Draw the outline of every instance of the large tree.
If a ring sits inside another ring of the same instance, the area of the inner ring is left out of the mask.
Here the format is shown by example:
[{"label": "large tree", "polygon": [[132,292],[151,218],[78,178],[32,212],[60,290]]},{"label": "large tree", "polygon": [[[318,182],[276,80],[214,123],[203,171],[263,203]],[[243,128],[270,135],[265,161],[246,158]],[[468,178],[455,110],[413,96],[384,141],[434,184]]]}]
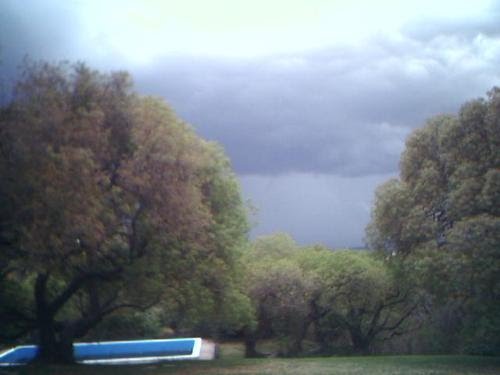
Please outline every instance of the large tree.
[{"label": "large tree", "polygon": [[408,322],[421,306],[421,301],[418,293],[408,285],[398,284],[394,275],[384,261],[371,252],[350,250],[336,251],[316,247],[303,252],[300,256],[299,262],[308,277],[314,280],[314,287],[309,297],[309,313],[308,320],[314,327],[315,339],[323,352],[330,352],[336,341],[345,337],[355,353],[368,354],[373,350],[375,344],[403,334],[413,327],[409,326]]},{"label": "large tree", "polygon": [[39,360],[55,362],[72,362],[72,340],[83,336],[109,314],[126,307],[145,309],[167,298],[183,300],[180,294],[188,285],[209,291],[215,306],[222,305],[238,248],[246,240],[247,224],[238,189],[227,159],[216,145],[203,141],[159,99],[139,96],[132,91],[130,77],[125,73],[101,74],[82,65],[30,63],[25,68],[12,101],[0,111],[0,299],[0,316],[3,322],[11,322],[2,334],[15,338],[34,331],[40,347]]},{"label": "large tree", "polygon": [[288,234],[278,233],[273,235],[265,236],[256,239],[243,258],[246,265],[245,279],[247,287],[247,292],[253,301],[257,323],[252,327],[247,327],[245,334],[246,356],[260,356],[256,349],[257,339],[277,339],[279,343],[279,355],[290,356],[299,354],[302,349],[302,342],[306,334],[308,323],[307,319],[308,311],[308,295],[311,285],[297,263],[295,258],[300,249],[293,239]]},{"label": "large tree", "polygon": [[421,282],[434,297],[451,299],[461,313],[463,332],[484,332],[483,337],[462,337],[462,343],[470,339],[472,347],[474,340],[488,353],[499,351],[500,322],[498,318],[498,301],[500,297],[500,190],[500,89],[494,87],[485,99],[478,99],[463,105],[458,115],[438,116],[429,120],[425,126],[413,132],[406,142],[406,149],[402,156],[400,178],[385,183],[377,191],[372,220],[368,230],[368,239],[373,248],[392,254],[403,267],[422,272]]}]

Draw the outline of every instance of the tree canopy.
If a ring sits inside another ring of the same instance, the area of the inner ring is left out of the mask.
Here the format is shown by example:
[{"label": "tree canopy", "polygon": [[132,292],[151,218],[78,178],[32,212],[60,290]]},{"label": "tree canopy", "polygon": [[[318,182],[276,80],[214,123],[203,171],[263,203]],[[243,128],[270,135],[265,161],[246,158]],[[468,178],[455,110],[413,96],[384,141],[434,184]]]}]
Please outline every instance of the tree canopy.
[{"label": "tree canopy", "polygon": [[40,346],[40,359],[50,361],[72,361],[72,339],[83,336],[106,316],[122,308],[144,309],[167,299],[181,311],[187,311],[193,304],[182,292],[190,287],[202,292],[221,309],[227,293],[238,299],[229,291],[239,247],[246,241],[247,226],[245,209],[241,200],[238,186],[226,157],[217,145],[203,140],[160,99],[140,96],[133,91],[130,76],[123,72],[103,74],[82,65],[31,63],[25,67],[12,101],[0,113],[0,273],[0,316],[4,322],[12,322],[2,335],[14,338],[34,331]]},{"label": "tree canopy", "polygon": [[[429,120],[424,127],[413,132],[406,142],[406,148],[402,156],[400,178],[388,181],[377,190],[372,216],[372,221],[367,230],[368,240],[372,248],[392,254],[406,270],[421,272],[420,283],[436,298],[459,301],[457,309],[460,323],[456,330],[469,333],[460,340],[465,343],[472,340],[472,352],[498,353],[500,349],[498,302],[500,298],[500,198],[500,89],[494,88],[488,94],[486,99],[477,99],[463,105],[458,115],[437,116]],[[483,331],[486,337],[471,337]]]},{"label": "tree canopy", "polygon": [[300,247],[286,234],[277,234],[257,239],[244,257],[246,261],[248,292],[255,305],[257,323],[255,331],[247,341],[247,352],[256,356],[255,340],[274,338],[280,341],[280,355],[296,355],[303,352],[303,340],[313,341],[320,353],[331,353],[343,346],[343,352],[370,353],[376,344],[407,331],[409,320],[421,305],[418,293],[406,284],[398,284],[397,279],[383,260],[374,253],[364,251],[342,250],[333,251],[322,246]]}]

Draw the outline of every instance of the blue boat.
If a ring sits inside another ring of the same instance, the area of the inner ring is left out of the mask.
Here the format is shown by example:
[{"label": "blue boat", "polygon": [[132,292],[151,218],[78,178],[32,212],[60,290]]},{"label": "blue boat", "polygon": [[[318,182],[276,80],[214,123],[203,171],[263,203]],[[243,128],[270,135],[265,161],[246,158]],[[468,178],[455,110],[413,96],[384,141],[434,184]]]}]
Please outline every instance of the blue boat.
[{"label": "blue boat", "polygon": [[[116,341],[85,343],[76,343],[73,345],[74,351],[74,355],[76,362],[86,364],[130,364],[153,363],[164,361],[198,359],[200,355],[202,341],[201,338],[184,338],[180,339],[141,340],[127,341]],[[26,364],[34,360],[38,352],[38,347],[34,345],[27,345],[13,348],[0,355],[0,366],[9,366]]]}]

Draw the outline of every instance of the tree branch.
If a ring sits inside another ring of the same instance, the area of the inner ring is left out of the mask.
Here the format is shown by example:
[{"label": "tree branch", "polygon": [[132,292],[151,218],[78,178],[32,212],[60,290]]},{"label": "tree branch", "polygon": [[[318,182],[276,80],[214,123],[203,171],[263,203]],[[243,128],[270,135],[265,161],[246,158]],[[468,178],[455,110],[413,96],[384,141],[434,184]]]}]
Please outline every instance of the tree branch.
[{"label": "tree branch", "polygon": [[49,308],[50,313],[54,314],[79,290],[85,285],[88,281],[98,279],[107,281],[112,280],[116,277],[121,274],[123,268],[119,267],[109,271],[97,272],[86,272],[79,275],[74,278],[69,284],[63,292],[50,303]]}]

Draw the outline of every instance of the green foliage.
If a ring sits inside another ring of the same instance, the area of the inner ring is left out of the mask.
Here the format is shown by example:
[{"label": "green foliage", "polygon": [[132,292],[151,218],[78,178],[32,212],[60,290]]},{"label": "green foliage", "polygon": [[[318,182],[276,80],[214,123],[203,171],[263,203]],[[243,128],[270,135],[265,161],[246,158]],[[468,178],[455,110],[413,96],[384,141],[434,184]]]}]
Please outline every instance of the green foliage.
[{"label": "green foliage", "polygon": [[493,318],[497,302],[500,298],[500,229],[499,225],[500,179],[500,90],[496,87],[488,93],[487,99],[478,99],[463,105],[458,116],[439,116],[432,119],[422,128],[417,130],[408,138],[401,162],[401,180],[391,180],[378,189],[367,236],[371,247],[396,256],[391,263],[407,269],[412,266],[418,275],[417,282],[432,296],[437,312],[445,305],[460,310],[450,314],[458,317],[454,328],[463,344],[461,348],[455,349],[473,353],[498,353],[498,342],[492,335],[484,334],[481,340],[475,332],[497,332],[500,320]]},{"label": "green foliage", "polygon": [[336,251],[320,250],[310,254],[303,252],[301,263],[303,267],[314,275],[316,282],[315,292],[312,297],[310,305],[314,312],[316,331],[316,339],[320,341],[324,349],[328,348],[334,340],[347,335],[354,351],[365,354],[371,351],[375,343],[389,339],[394,336],[403,334],[408,328],[406,323],[408,319],[420,305],[419,296],[415,291],[405,286],[397,284],[394,276],[383,260],[379,259],[372,253],[357,251]]},{"label": "green foliage", "polygon": [[282,344],[278,352],[283,355],[296,355],[301,353],[303,349],[302,343],[306,339],[314,341],[322,352],[339,351],[341,346],[350,351],[361,352],[365,354],[372,350],[375,343],[406,331],[406,322],[418,305],[418,294],[410,294],[410,289],[396,284],[394,275],[384,262],[372,253],[357,251],[332,251],[320,246],[299,248],[288,235],[278,234],[257,239],[250,250],[246,255],[248,292],[255,304],[258,322],[256,332],[257,338],[275,338]]},{"label": "green foliage", "polygon": [[260,338],[277,337],[280,341],[280,355],[297,355],[301,350],[301,344],[307,330],[308,298],[311,288],[311,284],[292,257],[299,252],[299,248],[290,236],[281,233],[275,235],[258,238],[253,245],[245,255],[247,292],[254,303],[257,318],[256,335]]},{"label": "green foliage", "polygon": [[253,244],[251,252],[247,256],[252,258],[249,260],[265,261],[282,259],[291,256],[299,250],[297,245],[291,236],[285,233],[277,233],[269,236],[264,236],[257,238]]},{"label": "green foliage", "polygon": [[146,310],[159,303],[174,306],[163,310],[162,323],[180,324],[192,328],[199,324],[199,315],[213,316],[228,309],[226,303],[239,302],[239,317],[229,325],[242,325],[244,320],[251,320],[250,305],[238,291],[235,271],[248,230],[245,211],[235,177],[223,152],[217,145],[202,140],[160,99],[140,96],[133,92],[130,76],[123,72],[102,74],[83,65],[27,64],[13,101],[0,110],[0,171],[3,182],[0,189],[0,248],[0,294],[9,299],[9,282],[25,278],[24,287],[31,290],[31,306],[18,312],[16,319],[25,321],[17,335],[33,329],[38,330],[42,347],[41,356],[48,360],[69,360],[68,349],[73,338],[83,336],[107,316],[123,308]]},{"label": "green foliage", "polygon": [[86,340],[92,341],[111,340],[126,340],[146,338],[161,338],[165,334],[162,319],[162,311],[157,306],[144,312],[131,310],[122,310],[111,315],[100,324],[89,332],[86,336]]}]

